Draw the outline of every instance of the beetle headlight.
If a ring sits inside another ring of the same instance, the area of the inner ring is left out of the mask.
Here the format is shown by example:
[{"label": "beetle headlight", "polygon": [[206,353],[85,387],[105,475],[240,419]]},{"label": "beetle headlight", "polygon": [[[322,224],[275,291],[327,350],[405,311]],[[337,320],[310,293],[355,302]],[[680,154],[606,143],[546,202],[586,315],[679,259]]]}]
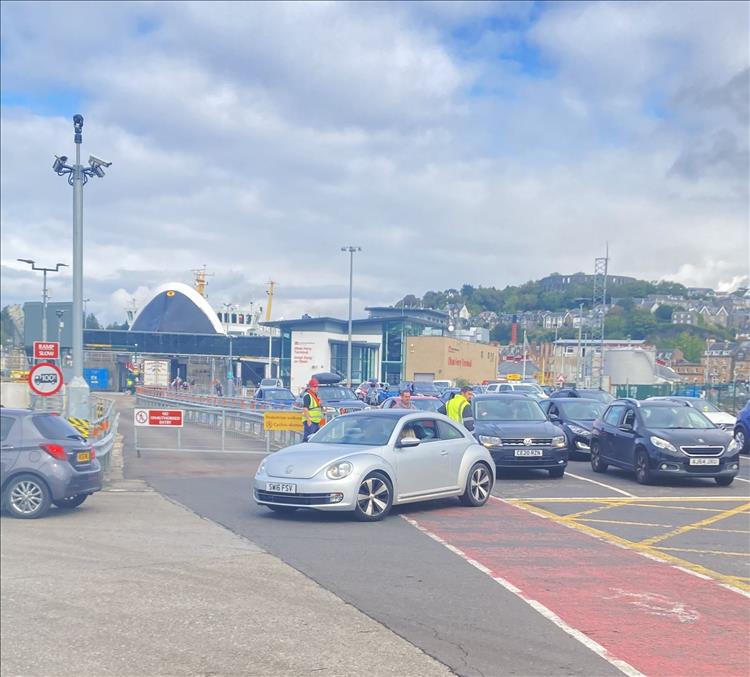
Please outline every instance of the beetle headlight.
[{"label": "beetle headlight", "polygon": [[500,437],[492,436],[487,436],[479,435],[479,442],[485,446],[502,446],[502,440]]},{"label": "beetle headlight", "polygon": [[561,448],[567,446],[567,441],[565,436],[557,436],[552,438],[552,446],[556,448]]},{"label": "beetle headlight", "polygon": [[264,473],[267,461],[268,460],[264,458],[261,462],[256,472],[256,476]]},{"label": "beetle headlight", "polygon": [[651,436],[650,439],[651,443],[658,448],[669,451],[675,453],[678,451],[671,443],[664,439],[656,436]]},{"label": "beetle headlight", "polygon": [[341,479],[346,477],[352,472],[353,468],[352,464],[346,461],[342,461],[329,466],[326,471],[327,478],[332,479]]}]

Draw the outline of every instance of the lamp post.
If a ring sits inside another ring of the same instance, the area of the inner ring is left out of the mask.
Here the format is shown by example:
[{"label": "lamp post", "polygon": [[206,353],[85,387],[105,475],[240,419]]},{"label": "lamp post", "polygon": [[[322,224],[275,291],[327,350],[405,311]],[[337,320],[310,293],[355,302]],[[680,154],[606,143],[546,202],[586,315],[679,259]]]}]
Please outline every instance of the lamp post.
[{"label": "lamp post", "polygon": [[227,371],[227,397],[234,397],[234,380],[233,357],[233,351],[232,336],[229,330],[229,326],[231,319],[231,312],[234,308],[234,305],[229,303],[224,303],[225,313],[227,319],[226,324],[227,329],[226,330],[229,342],[229,367]]},{"label": "lamp post", "polygon": [[[64,326],[63,318],[64,312],[63,310],[56,310],[56,315],[58,319],[57,334],[57,340],[61,345],[61,338],[62,330]],[[60,344],[60,358],[62,361],[62,348]]]},{"label": "lamp post", "polygon": [[104,169],[113,163],[104,161],[94,156],[89,156],[89,167],[82,166],[80,157],[84,119],[82,115],[76,113],[73,117],[74,129],[74,141],[76,148],[76,160],[74,166],[67,165],[67,156],[57,156],[52,167],[54,172],[61,176],[67,176],[67,181],[73,188],[73,303],[72,338],[73,377],[67,388],[68,398],[68,415],[72,417],[89,418],[89,387],[83,377],[83,214],[82,209],[83,187],[90,177],[95,176],[102,178],[105,174]]},{"label": "lamp post", "polygon": [[43,285],[42,308],[42,341],[47,341],[47,305],[49,297],[47,286],[47,272],[58,272],[61,267],[67,267],[67,264],[56,262],[55,268],[37,267],[34,260],[26,259],[17,259],[18,261],[30,264],[33,271],[43,271]]},{"label": "lamp post", "polygon": [[351,389],[352,383],[352,305],[353,283],[353,256],[355,252],[360,252],[362,247],[354,246],[341,247],[341,251],[349,252],[350,256],[349,294],[348,315],[348,333],[347,356],[347,384]]}]

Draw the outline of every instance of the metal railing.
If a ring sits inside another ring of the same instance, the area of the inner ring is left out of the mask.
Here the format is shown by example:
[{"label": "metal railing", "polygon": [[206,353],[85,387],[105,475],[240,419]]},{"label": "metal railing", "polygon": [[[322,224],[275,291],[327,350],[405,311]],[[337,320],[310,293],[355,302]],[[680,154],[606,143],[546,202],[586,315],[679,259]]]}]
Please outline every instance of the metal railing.
[{"label": "metal railing", "polygon": [[[301,413],[299,409],[282,409],[269,407],[252,409],[247,406],[247,401],[240,398],[224,398],[194,395],[162,389],[139,388],[136,394],[136,408],[165,409],[179,409],[183,411],[183,427],[134,427],[134,441],[138,457],[144,451],[191,451],[237,453],[269,453],[273,450],[302,441],[302,433],[291,431],[266,430],[264,426],[264,411],[292,411]],[[257,441],[265,441],[265,452],[257,448]]]}]

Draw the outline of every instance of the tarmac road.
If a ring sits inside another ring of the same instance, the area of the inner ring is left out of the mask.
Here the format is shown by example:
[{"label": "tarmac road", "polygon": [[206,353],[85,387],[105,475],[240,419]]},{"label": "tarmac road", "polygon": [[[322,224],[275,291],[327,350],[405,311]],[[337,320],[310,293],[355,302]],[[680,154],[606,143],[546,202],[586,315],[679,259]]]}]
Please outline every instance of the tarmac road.
[{"label": "tarmac road", "polygon": [[[159,452],[150,452],[139,459],[126,445],[126,476],[139,478],[198,513],[255,542],[462,675],[541,675],[668,674],[669,666],[657,658],[635,666],[615,660],[630,651],[638,662],[643,650],[613,644],[619,655],[606,650],[619,629],[607,630],[614,612],[598,609],[597,627],[585,627],[590,610],[576,601],[590,581],[583,569],[576,576],[577,554],[593,543],[591,557],[617,558],[624,541],[634,547],[630,570],[649,572],[648,561],[636,552],[656,553],[712,579],[693,607],[684,607],[683,597],[691,596],[698,579],[665,564],[646,577],[662,586],[674,584],[675,603],[664,613],[673,615],[665,621],[661,611],[632,617],[633,627],[657,634],[672,621],[684,635],[683,624],[720,618],[727,605],[737,605],[734,624],[722,629],[730,638],[750,628],[747,599],[722,587],[725,597],[713,595],[718,582],[738,587],[747,573],[747,512],[741,509],[747,502],[749,482],[738,482],[724,489],[704,480],[642,488],[619,470],[596,476],[585,463],[570,463],[570,474],[560,481],[532,471],[501,477],[495,493],[510,501],[489,510],[458,509],[455,499],[401,509],[383,523],[362,525],[342,516],[303,511],[284,517],[252,504],[249,488],[260,456]],[[643,613],[643,599],[633,604],[638,595],[654,603],[647,580],[634,590],[624,590],[618,578],[598,581],[607,596],[615,589],[627,604],[620,613]],[[470,558],[465,554],[477,543],[499,542],[510,531],[516,540],[504,544],[503,554],[519,547],[516,560],[492,558],[490,547],[479,548]],[[514,590],[513,581],[497,584],[505,573],[519,578],[538,599],[550,599],[546,615]],[[731,640],[729,654],[726,675],[738,667],[744,675],[750,666],[747,652]],[[655,549],[668,541],[635,547],[643,539],[659,538],[677,528],[680,552]],[[705,518],[736,521],[720,533],[689,526]],[[554,567],[543,580],[527,580],[526,572],[541,570],[552,562],[566,570],[558,586]],[[569,527],[585,533],[577,550],[560,560],[558,553],[572,537]],[[550,549],[522,548],[546,530],[554,546]],[[560,617],[578,618],[586,631],[580,638]],[[123,414],[123,430],[127,439],[129,415]],[[725,539],[720,549],[712,545],[716,539]],[[685,502],[695,496],[710,500]],[[596,520],[602,510],[609,519]],[[603,646],[591,639],[600,636]]]}]

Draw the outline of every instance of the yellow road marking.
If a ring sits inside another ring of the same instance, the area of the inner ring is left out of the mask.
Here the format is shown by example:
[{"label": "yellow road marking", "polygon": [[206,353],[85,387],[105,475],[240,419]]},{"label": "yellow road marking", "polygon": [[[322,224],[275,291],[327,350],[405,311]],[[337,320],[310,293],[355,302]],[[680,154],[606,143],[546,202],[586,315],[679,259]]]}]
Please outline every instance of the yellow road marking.
[{"label": "yellow road marking", "polygon": [[604,503],[659,502],[699,502],[730,503],[744,502],[748,500],[747,496],[732,497],[728,496],[706,496],[660,497],[637,496],[633,497],[559,497],[537,498],[532,497],[520,498],[501,498],[510,504],[519,503]]},{"label": "yellow road marking", "polygon": [[560,523],[568,527],[602,540],[648,556],[653,558],[688,570],[699,575],[710,578],[736,589],[746,595],[750,594],[750,584],[740,581],[735,577],[720,573],[703,566],[675,556],[652,547],[630,541],[588,525],[565,518],[532,504],[518,501],[514,503],[518,507],[544,518]]},{"label": "yellow road marking", "polygon": [[684,548],[662,547],[656,546],[657,550],[681,552],[688,552],[704,554],[711,554],[733,556],[747,557],[749,552],[736,552],[720,551],[696,549]]},{"label": "yellow road marking", "polygon": [[596,513],[605,510],[607,510],[613,507],[616,507],[615,504],[607,504],[609,505],[600,506],[577,512],[566,515],[567,519],[577,519],[583,516]]},{"label": "yellow road marking", "polygon": [[670,528],[674,525],[658,524],[641,522],[625,521],[608,520],[594,519],[590,519],[581,519],[578,521],[609,524],[628,525],[638,526],[657,527]]},{"label": "yellow road marking", "polygon": [[745,504],[722,512],[695,523],[676,528],[665,534],[659,535],[640,541],[639,544],[645,546],[650,546],[681,534],[700,528],[741,513],[750,510],[750,503]]}]

